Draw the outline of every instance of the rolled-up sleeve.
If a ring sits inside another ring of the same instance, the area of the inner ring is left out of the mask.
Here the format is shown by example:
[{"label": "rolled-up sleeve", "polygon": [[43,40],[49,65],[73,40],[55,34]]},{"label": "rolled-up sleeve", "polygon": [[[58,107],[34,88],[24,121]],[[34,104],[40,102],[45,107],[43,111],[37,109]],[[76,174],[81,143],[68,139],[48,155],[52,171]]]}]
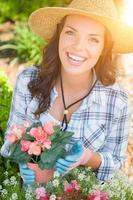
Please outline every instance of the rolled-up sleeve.
[{"label": "rolled-up sleeve", "polygon": [[98,151],[99,155],[100,154],[102,162],[97,172],[96,173],[98,179],[102,181],[106,181],[111,179],[112,176],[114,171],[115,171],[121,167],[125,158],[127,148],[129,129],[130,129],[131,115],[131,111],[130,106],[128,101],[120,110],[120,112],[118,112],[118,116],[116,116],[113,123],[105,143],[103,148]]}]

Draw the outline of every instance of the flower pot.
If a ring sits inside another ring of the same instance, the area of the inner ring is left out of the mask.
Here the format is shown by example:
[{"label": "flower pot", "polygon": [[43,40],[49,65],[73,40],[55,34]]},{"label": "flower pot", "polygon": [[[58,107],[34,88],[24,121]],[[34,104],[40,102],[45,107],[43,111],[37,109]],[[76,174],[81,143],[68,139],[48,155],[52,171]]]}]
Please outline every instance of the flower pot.
[{"label": "flower pot", "polygon": [[47,169],[41,170],[38,165],[39,164],[31,163],[26,164],[28,165],[28,167],[34,171],[35,171],[36,181],[36,182],[40,183],[44,183],[48,182],[52,179],[54,171],[53,169]]}]

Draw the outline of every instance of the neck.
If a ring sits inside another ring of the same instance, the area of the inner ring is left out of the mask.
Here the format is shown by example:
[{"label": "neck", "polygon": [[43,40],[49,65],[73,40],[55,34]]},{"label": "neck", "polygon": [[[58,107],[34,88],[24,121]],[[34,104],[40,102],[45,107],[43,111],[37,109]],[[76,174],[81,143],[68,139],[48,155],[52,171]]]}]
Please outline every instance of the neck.
[{"label": "neck", "polygon": [[90,87],[92,83],[93,77],[93,75],[92,70],[88,73],[77,75],[71,75],[65,72],[65,74],[63,71],[61,72],[63,84],[64,91],[68,91],[67,90],[74,92],[73,91],[75,92],[88,90]]}]

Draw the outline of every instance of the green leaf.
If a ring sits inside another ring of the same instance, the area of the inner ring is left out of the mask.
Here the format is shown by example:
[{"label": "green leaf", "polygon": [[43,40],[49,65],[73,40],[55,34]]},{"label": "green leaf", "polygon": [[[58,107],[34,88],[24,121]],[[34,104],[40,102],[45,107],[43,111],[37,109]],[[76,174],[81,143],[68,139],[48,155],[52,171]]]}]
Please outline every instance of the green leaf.
[{"label": "green leaf", "polygon": [[57,144],[55,149],[55,147],[50,149],[51,150],[48,150],[44,151],[41,155],[41,159],[38,164],[40,165],[38,166],[42,169],[53,169],[57,160],[60,158],[64,157],[66,155],[66,151],[63,145],[58,145],[57,147]]},{"label": "green leaf", "polygon": [[41,154],[39,163],[38,163],[41,169],[49,169],[54,168],[55,165],[57,160],[60,158],[64,157],[66,154],[67,153],[65,149],[65,145],[69,143],[71,139],[71,138],[74,133],[72,132],[66,131],[68,132],[61,131],[59,126],[55,126],[57,127],[54,127],[54,134],[52,134],[50,140],[51,138],[52,144],[51,149],[47,150],[46,150]]},{"label": "green leaf", "polygon": [[24,162],[25,163],[29,162],[31,158],[29,154],[21,151],[21,145],[18,143],[17,142],[15,146],[14,144],[14,148],[12,152],[11,150],[11,154],[9,158],[9,159],[17,163]]},{"label": "green leaf", "polygon": [[33,141],[35,141],[35,138],[28,134],[25,134],[22,138],[22,140]]},{"label": "green leaf", "polygon": [[72,132],[70,132],[66,131],[68,132],[64,132],[60,130],[59,131],[57,135],[56,133],[54,140],[53,138],[53,142],[56,142],[61,143],[65,145],[65,144],[69,143],[69,142],[71,138],[74,133]]},{"label": "green leaf", "polygon": [[58,139],[56,138],[59,138],[60,127],[59,126],[55,126],[54,129],[54,135],[53,133],[50,137],[50,139],[52,143]]},{"label": "green leaf", "polygon": [[40,122],[36,122],[31,125],[31,126],[26,129],[26,132],[28,132],[33,128],[42,127],[42,123],[39,121]]},{"label": "green leaf", "polygon": [[0,48],[0,50],[11,49],[15,49],[16,51],[17,47],[13,44],[4,44],[6,45],[2,45]]}]

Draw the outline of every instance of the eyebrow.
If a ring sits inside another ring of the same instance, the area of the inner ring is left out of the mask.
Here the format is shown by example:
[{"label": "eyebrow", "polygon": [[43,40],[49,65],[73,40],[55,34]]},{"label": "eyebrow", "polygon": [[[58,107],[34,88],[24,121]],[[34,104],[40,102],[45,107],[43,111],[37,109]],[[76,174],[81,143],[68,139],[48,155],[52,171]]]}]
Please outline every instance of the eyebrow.
[{"label": "eyebrow", "polygon": [[[102,37],[102,35],[100,34],[95,34],[92,33],[88,35],[91,36],[97,36]],[[75,31],[76,32],[78,32],[76,29],[70,26],[65,26]]]},{"label": "eyebrow", "polygon": [[78,31],[74,28],[70,26],[65,26],[67,27],[77,32]]}]

